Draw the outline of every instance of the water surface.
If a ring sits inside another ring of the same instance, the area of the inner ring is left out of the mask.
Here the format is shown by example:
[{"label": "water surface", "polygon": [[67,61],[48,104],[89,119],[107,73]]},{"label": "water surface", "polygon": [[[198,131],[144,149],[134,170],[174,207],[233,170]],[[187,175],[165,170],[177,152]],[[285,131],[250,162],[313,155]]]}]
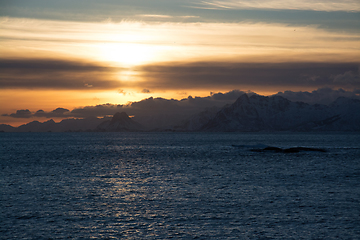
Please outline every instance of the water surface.
[{"label": "water surface", "polygon": [[[333,239],[360,239],[360,134],[303,134],[181,133],[0,133],[0,237],[4,239],[87,239],[91,238],[122,239]],[[247,147],[235,147],[231,145],[251,145],[262,144],[286,148],[296,146],[324,148],[328,152],[270,153],[253,152]]]}]

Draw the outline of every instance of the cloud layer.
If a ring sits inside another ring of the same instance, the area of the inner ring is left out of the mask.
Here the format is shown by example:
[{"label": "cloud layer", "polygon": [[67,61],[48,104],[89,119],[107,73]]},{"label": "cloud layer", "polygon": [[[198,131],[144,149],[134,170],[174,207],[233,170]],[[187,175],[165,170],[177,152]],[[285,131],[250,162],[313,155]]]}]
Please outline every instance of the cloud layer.
[{"label": "cloud layer", "polygon": [[[359,63],[320,63],[304,62],[282,63],[250,63],[216,62],[168,63],[164,63],[140,66],[133,69],[136,74],[136,81],[126,81],[126,71],[120,68],[112,67],[106,67],[92,63],[44,59],[22,59],[16,60],[0,59],[0,88],[45,89],[92,90],[115,89],[131,87],[146,94],[154,90],[187,89],[255,89],[259,90],[262,88],[275,89],[280,87],[290,89],[299,87],[314,88],[324,87],[354,89],[360,88]],[[125,77],[121,81],[123,72]]]},{"label": "cloud layer", "polygon": [[324,11],[339,11],[360,12],[360,5],[359,1],[353,0],[316,0],[318,1],[310,0],[252,0],[212,0],[208,1],[201,1],[201,5],[205,8],[216,9],[282,9],[301,10]]},{"label": "cloud layer", "polygon": [[319,88],[324,87],[354,89],[355,88],[360,88],[359,63],[326,63],[306,62],[284,63],[230,63],[208,62],[195,62],[197,63],[181,64],[151,65],[139,67],[139,73],[141,71],[145,80],[142,84],[145,88],[152,89],[179,89],[238,88],[257,89],[257,90],[286,88],[290,89],[302,87],[303,88]]},{"label": "cloud layer", "polygon": [[335,90],[330,88],[321,88],[310,92],[306,91],[301,91],[297,92],[291,91],[286,91],[275,94],[286,98],[292,101],[304,102],[308,103],[312,103],[327,104],[331,103],[340,97],[344,97],[356,99],[360,99],[360,89],[355,90],[351,91],[347,91],[343,89],[339,89]]},{"label": "cloud layer", "polygon": [[90,88],[97,89],[112,89],[122,86],[119,80],[115,79],[114,74],[122,71],[118,68],[105,67],[99,64],[56,59],[0,59],[0,88],[4,89],[9,88],[32,89],[83,89],[85,90]]}]

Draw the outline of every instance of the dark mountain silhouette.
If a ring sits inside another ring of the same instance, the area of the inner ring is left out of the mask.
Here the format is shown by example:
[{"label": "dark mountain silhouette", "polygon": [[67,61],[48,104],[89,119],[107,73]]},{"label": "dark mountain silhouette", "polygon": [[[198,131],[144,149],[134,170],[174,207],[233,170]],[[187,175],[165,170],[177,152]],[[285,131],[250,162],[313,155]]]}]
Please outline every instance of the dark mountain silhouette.
[{"label": "dark mountain silhouette", "polygon": [[114,114],[113,118],[110,120],[104,122],[97,126],[96,131],[119,132],[117,131],[140,131],[144,129],[144,127],[140,124],[131,119],[125,112],[120,112],[122,113],[117,112],[119,113]]},{"label": "dark mountain silhouette", "polygon": [[22,132],[44,132],[55,131],[56,127],[56,123],[51,119],[47,121],[42,123],[38,121],[34,121],[24,125],[18,127],[17,130],[17,131]]},{"label": "dark mountain silhouette", "polygon": [[0,132],[13,132],[16,128],[6,124],[0,124]]},{"label": "dark mountain silhouette", "polygon": [[110,118],[103,118],[89,117],[91,118],[79,119],[65,119],[58,123],[55,123],[52,119],[42,123],[38,121],[34,121],[20,126],[16,128],[12,127],[8,125],[0,125],[0,131],[9,132],[55,132],[78,131],[91,131],[95,129],[99,124],[109,119]]}]

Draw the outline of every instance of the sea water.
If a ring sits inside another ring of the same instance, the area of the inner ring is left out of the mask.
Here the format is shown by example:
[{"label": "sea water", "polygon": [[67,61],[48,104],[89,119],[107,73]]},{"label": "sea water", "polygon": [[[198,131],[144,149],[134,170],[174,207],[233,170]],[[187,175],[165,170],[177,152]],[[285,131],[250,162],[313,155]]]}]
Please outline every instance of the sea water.
[{"label": "sea water", "polygon": [[[0,133],[0,238],[5,239],[222,239],[360,239],[360,134],[283,133],[279,134],[231,133]],[[251,145],[282,147],[314,147],[324,149],[327,152],[305,152],[293,153],[259,152],[251,151]]]}]

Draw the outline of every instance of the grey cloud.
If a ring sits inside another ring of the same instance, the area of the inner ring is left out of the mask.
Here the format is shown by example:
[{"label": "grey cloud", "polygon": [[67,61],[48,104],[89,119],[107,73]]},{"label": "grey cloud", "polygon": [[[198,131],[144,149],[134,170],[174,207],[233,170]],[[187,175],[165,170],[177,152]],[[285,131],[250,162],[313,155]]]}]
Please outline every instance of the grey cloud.
[{"label": "grey cloud", "polygon": [[339,74],[333,77],[334,82],[336,83],[354,85],[359,85],[360,83],[360,76],[359,71],[357,72],[352,71],[348,71],[342,74]]},{"label": "grey cloud", "polygon": [[148,89],[144,89],[140,92],[143,93],[150,93],[150,90]]},{"label": "grey cloud", "polygon": [[42,110],[39,110],[34,113],[27,109],[25,110],[17,110],[16,113],[6,114],[2,114],[2,116],[6,116],[14,118],[28,118],[37,117],[56,118],[66,118],[71,116],[67,114],[67,113],[71,112],[67,109],[63,108],[58,108],[49,112],[46,112]]},{"label": "grey cloud", "polygon": [[69,109],[62,108],[58,108],[50,112],[46,112],[42,110],[38,110],[35,114],[33,114],[34,117],[38,117],[55,118],[65,118],[69,116],[65,114],[71,111],[67,110]]},{"label": "grey cloud", "polygon": [[345,97],[357,99],[360,99],[360,89],[356,89],[352,91],[349,91],[342,89],[335,90],[330,88],[321,88],[311,92],[303,91],[296,92],[290,91],[278,92],[280,93],[275,94],[286,98],[292,101],[297,101],[301,102],[312,103],[329,104],[334,101],[338,98],[341,97]]},{"label": "grey cloud", "polygon": [[72,71],[72,72],[88,70],[102,70],[103,67],[88,63],[83,63],[79,62],[62,60],[48,59],[0,59],[0,69],[16,69],[16,70],[20,69],[26,72],[28,69],[29,71],[38,70],[44,71],[61,70]]},{"label": "grey cloud", "polygon": [[[164,21],[211,22],[272,22],[297,26],[300,25],[315,25],[327,29],[338,29],[342,31],[350,29],[357,32],[360,27],[358,12],[346,12],[338,11],[334,12],[306,11],[297,10],[265,11],[263,9],[255,10],[229,10],[223,11],[207,9],[203,9],[204,3],[210,1],[194,0],[161,0],[157,1],[131,0],[106,0],[100,1],[90,0],[62,1],[31,0],[33,1],[1,1],[0,15],[21,18],[30,18],[51,19],[98,22],[107,19],[111,19],[115,22],[119,22],[123,20],[140,20],[141,22],[142,17],[137,15],[152,14],[170,14],[174,18],[165,18]],[[194,16],[199,16],[199,18],[185,18],[189,15]],[[185,17],[181,19],[175,16]],[[71,7],[68,6],[71,1]]]},{"label": "grey cloud", "polygon": [[53,109],[52,113],[60,115],[62,115],[67,112],[69,112],[69,110],[67,109],[62,108],[58,108],[54,110]]},{"label": "grey cloud", "polygon": [[139,67],[139,70],[147,81],[140,83],[145,87],[151,89],[189,89],[224,88],[243,88],[258,89],[263,88],[271,89],[300,87],[315,88],[327,87],[338,88],[356,88],[360,87],[360,81],[350,81],[339,81],[340,76],[348,77],[348,72],[357,72],[359,63],[314,63],[308,62],[286,63],[229,63],[207,62],[197,62],[199,63],[184,64],[150,65]]},{"label": "grey cloud", "polygon": [[245,93],[249,95],[253,95],[254,93],[250,91],[245,92],[237,90],[232,90],[225,94],[220,92],[216,93],[211,92],[211,97],[217,100],[227,100],[234,101],[241,95]]},{"label": "grey cloud", "polygon": [[274,90],[298,87],[315,88],[327,87],[336,88],[360,88],[360,84],[358,71],[359,63],[310,63],[306,62],[288,63],[247,63],[213,62],[175,63],[138,66],[135,70],[142,80],[137,82],[131,82],[121,81],[121,68],[107,67],[97,63],[91,63],[61,60],[41,59],[0,59],[0,88],[47,89],[79,89],[83,90],[90,89],[123,89],[129,87],[141,89],[144,94],[156,90],[217,89],[245,89],[260,90],[264,88]]},{"label": "grey cloud", "polygon": [[123,105],[107,104],[100,104],[102,105],[91,106],[87,106],[80,108],[75,108],[68,114],[74,117],[83,118],[97,116],[99,117],[111,115],[115,114],[117,112],[123,111]]},{"label": "grey cloud", "polygon": [[2,116],[7,116],[15,118],[31,118],[32,116],[31,110],[30,112],[27,108],[26,110],[17,110],[16,113],[8,114],[2,114]]},{"label": "grey cloud", "polygon": [[77,61],[46,59],[0,59],[0,88],[43,89],[112,89],[120,87],[124,84],[119,81],[115,76],[115,72],[121,72],[122,69],[103,66],[96,63],[89,63]]},{"label": "grey cloud", "polygon": [[47,112],[46,114],[46,112],[42,110],[40,110],[36,111],[36,113],[34,115],[34,116],[39,117],[46,117]]}]

